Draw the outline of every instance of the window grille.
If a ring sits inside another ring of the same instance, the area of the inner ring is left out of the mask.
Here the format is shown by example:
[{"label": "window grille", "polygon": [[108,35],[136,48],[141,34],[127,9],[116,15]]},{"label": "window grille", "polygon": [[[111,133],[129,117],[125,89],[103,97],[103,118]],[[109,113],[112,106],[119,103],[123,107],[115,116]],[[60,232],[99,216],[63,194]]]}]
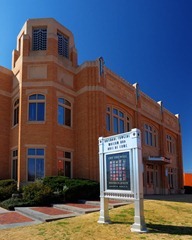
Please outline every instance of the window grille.
[{"label": "window grille", "polygon": [[69,58],[69,38],[58,32],[57,34],[58,38],[58,54],[67,58]]},{"label": "window grille", "polygon": [[46,50],[47,48],[47,29],[45,28],[37,28],[33,29],[33,43],[32,50],[35,51],[42,50]]}]

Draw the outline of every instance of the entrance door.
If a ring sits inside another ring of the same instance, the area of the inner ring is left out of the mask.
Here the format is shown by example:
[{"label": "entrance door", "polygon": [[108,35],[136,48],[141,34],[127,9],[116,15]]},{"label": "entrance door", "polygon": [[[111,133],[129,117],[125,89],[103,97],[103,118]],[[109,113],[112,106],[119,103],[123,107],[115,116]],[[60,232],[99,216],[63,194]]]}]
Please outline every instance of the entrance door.
[{"label": "entrance door", "polygon": [[147,170],[147,194],[154,194],[154,168],[153,170],[154,166],[151,164],[147,164],[146,168]]},{"label": "entrance door", "polygon": [[160,187],[159,189],[160,181],[160,166],[158,165],[148,164],[146,165],[147,175],[147,194],[160,194]]},{"label": "entrance door", "polygon": [[71,178],[71,162],[69,161],[65,161],[65,176]]}]

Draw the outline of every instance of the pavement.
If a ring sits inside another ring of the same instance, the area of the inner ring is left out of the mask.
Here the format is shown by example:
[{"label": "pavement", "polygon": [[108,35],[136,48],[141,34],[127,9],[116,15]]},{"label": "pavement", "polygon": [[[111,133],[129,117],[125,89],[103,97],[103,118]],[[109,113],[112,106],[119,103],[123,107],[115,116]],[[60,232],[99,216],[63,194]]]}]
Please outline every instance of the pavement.
[{"label": "pavement", "polygon": [[[9,211],[5,209],[1,208],[0,209],[0,229],[5,229],[23,226],[27,226],[35,224],[40,224],[40,223],[52,221],[67,218],[69,218],[97,211],[101,210],[100,209],[100,202],[98,201],[82,201],[78,203],[55,204],[51,207],[17,207],[16,206],[15,211]],[[109,203],[109,208],[112,208],[128,204],[128,202],[123,202],[110,200]]]},{"label": "pavement", "polygon": [[[16,207],[14,211],[9,211],[0,207],[0,229],[4,229],[23,226],[27,226],[35,224],[40,224],[40,223],[52,221],[60,219],[75,217],[81,215],[101,210],[100,209],[100,201],[81,201],[78,203],[56,204],[51,207]],[[172,201],[192,203],[192,194],[183,194],[179,195],[147,195],[143,198],[146,200],[157,200]],[[109,200],[109,209],[113,208],[128,204],[130,202],[126,202],[114,200]]]}]

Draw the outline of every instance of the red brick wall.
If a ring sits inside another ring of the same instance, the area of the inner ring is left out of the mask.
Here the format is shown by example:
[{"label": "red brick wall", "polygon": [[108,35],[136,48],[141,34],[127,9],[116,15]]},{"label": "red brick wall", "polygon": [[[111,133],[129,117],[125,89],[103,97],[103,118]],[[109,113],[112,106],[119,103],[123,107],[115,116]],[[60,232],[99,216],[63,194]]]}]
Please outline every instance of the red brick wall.
[{"label": "red brick wall", "polygon": [[11,72],[2,68],[0,68],[0,125],[1,129],[0,134],[0,179],[9,178],[10,174],[10,160],[9,143],[10,129],[10,125],[11,117],[10,119],[11,99],[11,90],[12,76]]}]

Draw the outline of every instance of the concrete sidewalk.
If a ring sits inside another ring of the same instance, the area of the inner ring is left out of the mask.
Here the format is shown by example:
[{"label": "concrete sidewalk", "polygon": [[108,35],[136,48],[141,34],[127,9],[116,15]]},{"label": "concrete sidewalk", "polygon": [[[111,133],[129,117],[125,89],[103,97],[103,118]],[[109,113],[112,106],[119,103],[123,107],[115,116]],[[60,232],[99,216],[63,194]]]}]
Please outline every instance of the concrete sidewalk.
[{"label": "concrete sidewalk", "polygon": [[[56,204],[51,207],[17,207],[16,206],[15,211],[9,211],[2,208],[0,208],[0,229],[3,229],[16,227],[23,226],[27,226],[60,219],[78,216],[78,215],[85,214],[97,211],[101,210],[100,209],[100,202],[98,201],[84,201],[86,202],[72,203],[60,204]],[[109,201],[109,208],[112,208],[128,204],[128,202],[123,202],[115,201],[111,200],[113,201]]]}]

